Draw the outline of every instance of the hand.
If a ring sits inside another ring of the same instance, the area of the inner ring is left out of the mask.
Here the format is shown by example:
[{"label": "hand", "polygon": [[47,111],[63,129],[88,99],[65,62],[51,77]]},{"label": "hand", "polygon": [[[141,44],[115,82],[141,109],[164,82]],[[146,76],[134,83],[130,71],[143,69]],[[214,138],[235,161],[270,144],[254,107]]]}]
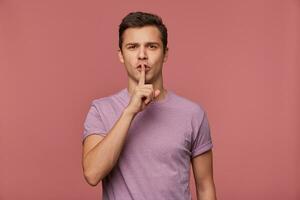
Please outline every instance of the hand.
[{"label": "hand", "polygon": [[158,97],[160,93],[160,90],[158,89],[154,91],[153,86],[152,84],[145,84],[145,67],[142,63],[141,68],[141,73],[140,78],[138,84],[134,89],[131,99],[127,107],[127,110],[134,114],[136,114],[139,112],[144,110],[147,105],[154,99]]}]

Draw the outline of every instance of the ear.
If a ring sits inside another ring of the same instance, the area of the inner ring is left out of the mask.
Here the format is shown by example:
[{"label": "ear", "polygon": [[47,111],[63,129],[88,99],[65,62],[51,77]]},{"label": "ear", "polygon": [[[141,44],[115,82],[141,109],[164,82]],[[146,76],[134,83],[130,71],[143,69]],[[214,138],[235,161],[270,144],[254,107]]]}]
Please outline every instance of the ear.
[{"label": "ear", "polygon": [[118,51],[118,55],[120,62],[124,64],[124,60],[122,52],[119,48]]},{"label": "ear", "polygon": [[166,62],[168,58],[168,54],[169,48],[166,48],[165,54],[164,57],[163,62]]}]

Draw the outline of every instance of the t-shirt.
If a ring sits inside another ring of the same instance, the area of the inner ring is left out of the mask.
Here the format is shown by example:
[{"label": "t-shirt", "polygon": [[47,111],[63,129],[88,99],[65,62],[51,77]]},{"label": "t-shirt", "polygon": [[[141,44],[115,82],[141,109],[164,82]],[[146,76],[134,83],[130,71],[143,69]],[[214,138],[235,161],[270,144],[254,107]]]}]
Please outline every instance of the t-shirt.
[{"label": "t-shirt", "polygon": [[[118,160],[116,164],[108,175],[102,181],[103,200],[164,200],[168,199],[177,200],[191,200],[191,195],[189,183],[191,163],[192,158],[207,151],[213,147],[207,115],[200,104],[178,95],[173,90],[167,90],[165,98],[157,101],[153,101],[142,111],[138,113],[133,120],[127,133],[126,139]],[[112,95],[93,100],[85,120],[82,141],[89,135],[93,134],[106,135],[120,117],[122,112],[131,99],[131,95],[126,87]]]}]

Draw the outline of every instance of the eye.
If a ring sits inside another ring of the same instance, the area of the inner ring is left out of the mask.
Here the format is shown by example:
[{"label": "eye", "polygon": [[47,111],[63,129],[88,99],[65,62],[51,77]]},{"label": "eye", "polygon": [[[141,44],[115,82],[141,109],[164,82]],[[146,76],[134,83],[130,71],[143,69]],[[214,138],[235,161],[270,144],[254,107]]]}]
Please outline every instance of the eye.
[{"label": "eye", "polygon": [[128,47],[128,49],[132,49],[136,48],[136,45],[132,45]]},{"label": "eye", "polygon": [[152,49],[156,49],[158,47],[155,45],[149,45],[149,48]]}]

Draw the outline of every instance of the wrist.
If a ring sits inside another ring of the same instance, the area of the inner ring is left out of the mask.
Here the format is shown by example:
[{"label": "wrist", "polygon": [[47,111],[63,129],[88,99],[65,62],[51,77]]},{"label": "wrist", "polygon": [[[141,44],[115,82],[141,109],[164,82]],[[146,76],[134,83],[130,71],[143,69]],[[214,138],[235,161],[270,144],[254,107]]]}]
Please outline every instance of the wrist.
[{"label": "wrist", "polygon": [[133,117],[137,114],[136,113],[131,111],[127,106],[123,111],[123,115],[129,117]]}]

